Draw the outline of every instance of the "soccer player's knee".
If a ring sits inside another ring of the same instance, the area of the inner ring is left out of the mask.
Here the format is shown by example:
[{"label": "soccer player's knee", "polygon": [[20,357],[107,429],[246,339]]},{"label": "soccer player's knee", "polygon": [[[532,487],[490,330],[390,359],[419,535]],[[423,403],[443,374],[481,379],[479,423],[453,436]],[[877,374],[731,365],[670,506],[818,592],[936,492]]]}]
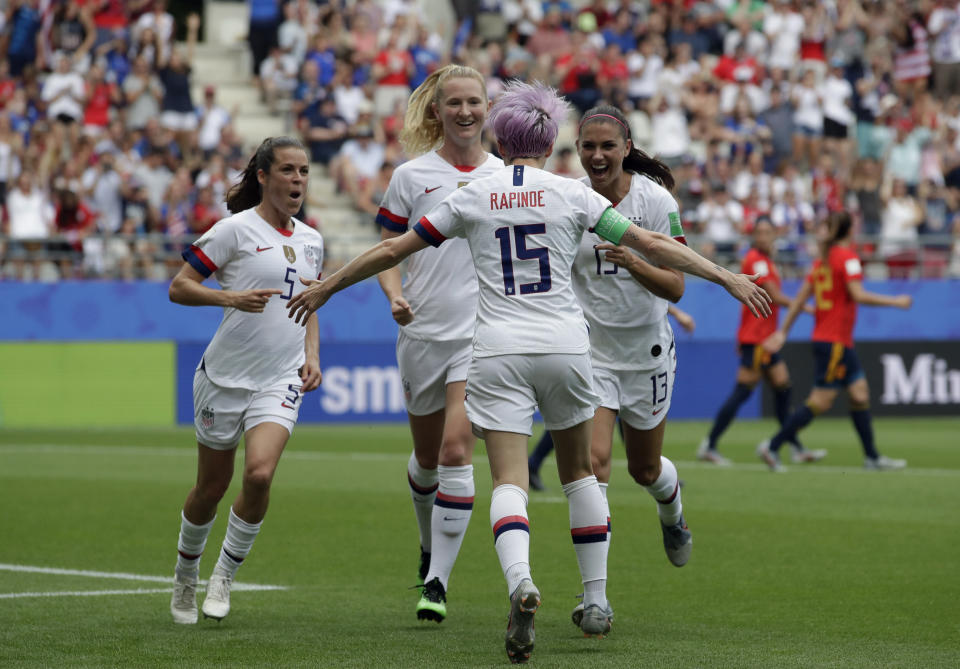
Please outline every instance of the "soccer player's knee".
[{"label": "soccer player's knee", "polygon": [[244,477],[244,481],[245,487],[265,491],[269,490],[274,472],[273,468],[268,466],[254,467],[246,471]]},{"label": "soccer player's knee", "polygon": [[660,474],[660,464],[658,460],[656,463],[638,463],[634,464],[628,463],[628,471],[638,485],[645,486],[649,486],[656,482]]},{"label": "soccer player's knee", "polygon": [[864,411],[869,410],[870,404],[868,399],[862,399],[860,400],[851,398],[849,405],[850,411]]},{"label": "soccer player's knee", "polygon": [[225,496],[230,484],[230,478],[224,479],[213,479],[204,481],[197,485],[197,491],[198,495],[202,498],[209,504],[215,505]]},{"label": "soccer player's knee", "polygon": [[441,465],[448,466],[460,466],[469,464],[471,453],[472,435],[466,435],[456,434],[454,435],[445,436],[442,443],[439,461]]}]

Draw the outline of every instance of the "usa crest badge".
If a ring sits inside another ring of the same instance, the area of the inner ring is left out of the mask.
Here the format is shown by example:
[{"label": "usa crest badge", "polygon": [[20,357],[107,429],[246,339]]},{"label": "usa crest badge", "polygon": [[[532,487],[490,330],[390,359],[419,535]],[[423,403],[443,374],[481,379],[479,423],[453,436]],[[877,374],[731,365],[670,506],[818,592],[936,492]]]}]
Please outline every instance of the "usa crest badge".
[{"label": "usa crest badge", "polygon": [[296,254],[294,250],[291,246],[283,245],[284,254],[289,263],[296,263]]},{"label": "usa crest badge", "polygon": [[215,417],[213,408],[206,407],[201,410],[200,417],[201,425],[205,428],[210,428],[213,426]]}]

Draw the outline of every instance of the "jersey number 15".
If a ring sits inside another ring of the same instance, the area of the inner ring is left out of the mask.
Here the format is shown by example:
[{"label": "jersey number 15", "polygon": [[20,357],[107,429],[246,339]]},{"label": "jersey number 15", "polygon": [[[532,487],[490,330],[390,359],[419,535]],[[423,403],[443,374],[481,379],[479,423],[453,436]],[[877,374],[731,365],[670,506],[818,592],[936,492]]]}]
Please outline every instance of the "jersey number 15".
[{"label": "jersey number 15", "polygon": [[513,264],[514,255],[511,247],[511,230],[513,230],[516,252],[515,257],[519,260],[531,260],[535,259],[539,261],[540,279],[536,282],[520,284],[519,293],[523,295],[548,292],[551,288],[551,280],[549,256],[549,249],[542,247],[528,249],[526,245],[528,235],[544,234],[546,230],[545,223],[500,227],[493,233],[500,243],[501,263],[503,275],[504,291],[506,295],[511,296],[516,294],[516,285]]}]

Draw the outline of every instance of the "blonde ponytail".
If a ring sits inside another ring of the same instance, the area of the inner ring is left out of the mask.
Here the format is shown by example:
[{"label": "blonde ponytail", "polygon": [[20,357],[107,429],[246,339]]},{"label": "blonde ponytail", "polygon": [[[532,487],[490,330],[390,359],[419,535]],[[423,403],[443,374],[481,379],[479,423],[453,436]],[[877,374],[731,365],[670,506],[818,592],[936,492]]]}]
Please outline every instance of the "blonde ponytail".
[{"label": "blonde ponytail", "polygon": [[440,103],[443,87],[447,80],[454,78],[472,78],[480,82],[485,99],[487,94],[484,76],[473,68],[461,65],[451,64],[437,70],[430,74],[424,82],[414,90],[409,99],[404,119],[404,126],[399,135],[399,140],[405,151],[411,157],[423,154],[440,146],[443,139],[443,130],[442,123],[433,112],[431,103]]}]

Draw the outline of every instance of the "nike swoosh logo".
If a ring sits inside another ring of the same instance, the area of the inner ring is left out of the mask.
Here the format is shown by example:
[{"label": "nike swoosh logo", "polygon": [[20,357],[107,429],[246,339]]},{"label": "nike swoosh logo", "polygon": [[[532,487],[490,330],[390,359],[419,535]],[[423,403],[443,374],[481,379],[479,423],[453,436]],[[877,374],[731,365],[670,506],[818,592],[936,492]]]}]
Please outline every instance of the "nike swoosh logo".
[{"label": "nike swoosh logo", "polygon": [[258,253],[274,248],[272,247],[264,247],[262,248],[258,246],[256,250]]},{"label": "nike swoosh logo", "polygon": [[662,411],[664,407],[660,407],[662,408],[653,411],[652,414],[652,415],[656,415]]},{"label": "nike swoosh logo", "polygon": [[466,520],[463,518],[453,518],[445,516],[443,518],[444,521],[453,521]]},{"label": "nike swoosh logo", "polygon": [[440,188],[440,186],[432,188],[425,188],[425,194],[428,194]]}]

